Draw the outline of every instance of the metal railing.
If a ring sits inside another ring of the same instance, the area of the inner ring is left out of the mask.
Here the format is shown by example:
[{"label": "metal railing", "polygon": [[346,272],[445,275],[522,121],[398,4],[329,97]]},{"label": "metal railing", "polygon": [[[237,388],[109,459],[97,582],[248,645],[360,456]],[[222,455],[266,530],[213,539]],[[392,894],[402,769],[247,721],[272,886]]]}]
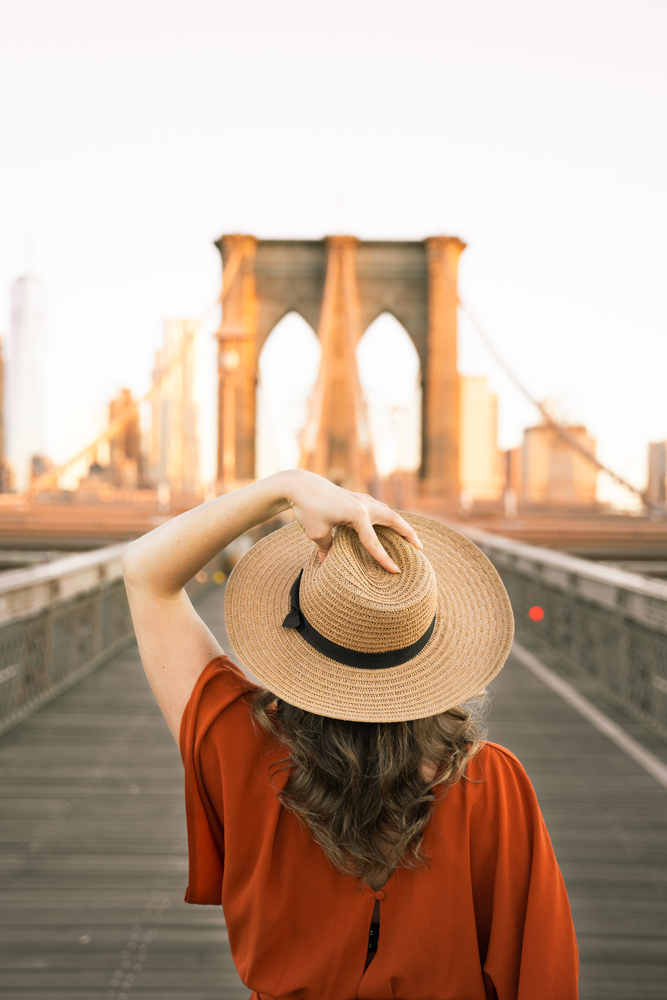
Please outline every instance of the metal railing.
[{"label": "metal railing", "polygon": [[0,733],[12,727],[110,657],[133,639],[133,629],[122,577],[120,559],[124,544],[90,552],[68,556],[54,562],[34,567],[9,571],[0,575]]},{"label": "metal railing", "polygon": [[[14,726],[106,661],[135,639],[121,569],[124,543],[89,552],[67,556],[48,564],[0,573],[0,735]],[[192,597],[208,584],[219,566],[218,557],[186,587]]]},{"label": "metal railing", "polygon": [[[667,583],[557,552],[520,543],[496,535],[458,525],[460,529],[480,547],[495,565],[507,589],[514,609],[517,641],[550,665],[584,675],[595,682],[608,696],[667,736]],[[533,606],[544,610],[543,620],[533,621],[528,613]]]},{"label": "metal railing", "polygon": [[[550,665],[581,673],[597,683],[610,696],[667,736],[667,582],[649,579],[621,570],[459,526],[491,559],[503,579],[514,608],[517,640]],[[120,544],[91,552],[73,555],[42,565],[0,574],[0,733],[5,732],[132,642],[134,635],[119,562],[124,545]],[[255,538],[239,539],[239,551],[226,550],[187,586],[191,597],[208,585],[217,569],[229,568]],[[529,609],[536,606],[545,610],[542,621],[531,621]]]}]

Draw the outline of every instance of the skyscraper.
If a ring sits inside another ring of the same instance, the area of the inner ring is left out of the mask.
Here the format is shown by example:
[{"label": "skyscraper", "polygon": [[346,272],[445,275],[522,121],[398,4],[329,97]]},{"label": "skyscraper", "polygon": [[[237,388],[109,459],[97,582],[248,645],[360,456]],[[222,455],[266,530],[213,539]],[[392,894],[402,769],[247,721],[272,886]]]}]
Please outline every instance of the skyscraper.
[{"label": "skyscraper", "polygon": [[197,406],[194,399],[195,343],[198,321],[185,319],[170,319],[165,321],[165,337],[164,348],[156,353],[156,360],[153,372],[151,447],[150,466],[154,485],[167,484],[172,492],[189,494],[197,490],[199,479],[199,448],[197,432]]},{"label": "skyscraper", "polygon": [[665,510],[667,478],[667,442],[661,441],[649,444],[649,457],[647,499],[651,508]]},{"label": "skyscraper", "polygon": [[0,339],[0,492],[5,492],[8,488],[8,479],[6,461],[5,418],[5,364],[3,351],[4,345]]},{"label": "skyscraper", "polygon": [[[548,506],[590,506],[595,504],[598,469],[580,453],[563,440],[553,428],[546,423],[524,430],[522,483],[522,498],[524,503]],[[583,425],[570,425],[565,428],[571,437],[576,439],[590,454],[595,455],[596,443]]]},{"label": "skyscraper", "polygon": [[460,436],[459,453],[461,490],[473,500],[498,500],[502,494],[504,479],[501,458],[497,443],[498,433],[498,396],[490,391],[485,377],[460,376]]},{"label": "skyscraper", "polygon": [[30,274],[18,278],[12,287],[11,302],[10,348],[7,366],[6,395],[7,454],[14,471],[14,484],[19,491],[25,490],[30,482],[30,470],[33,456],[43,455],[45,450],[43,401],[44,397],[43,375],[46,349],[45,324],[45,289],[41,278]]}]

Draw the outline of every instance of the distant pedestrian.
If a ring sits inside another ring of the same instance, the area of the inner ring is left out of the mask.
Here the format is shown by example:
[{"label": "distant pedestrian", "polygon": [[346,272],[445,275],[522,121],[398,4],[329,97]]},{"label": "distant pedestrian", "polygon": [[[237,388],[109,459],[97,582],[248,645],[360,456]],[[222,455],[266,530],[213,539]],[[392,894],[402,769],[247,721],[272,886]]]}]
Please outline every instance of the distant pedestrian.
[{"label": "distant pedestrian", "polygon": [[[517,758],[485,737],[468,706],[500,670],[512,646],[513,622],[509,600],[497,572],[479,549],[451,527],[418,515],[399,515],[369,496],[349,493],[310,473],[290,470],[218,498],[172,520],[127,546],[123,564],[139,646],[150,684],[183,755],[190,864],[187,902],[223,905],[232,954],[240,976],[258,1000],[576,1000],[577,952],[567,895],[532,786]],[[215,555],[242,533],[291,507],[297,521],[263,538],[241,559],[230,577],[225,598],[226,631],[241,661],[262,686],[252,683],[227,657],[190,604],[183,586]]]}]

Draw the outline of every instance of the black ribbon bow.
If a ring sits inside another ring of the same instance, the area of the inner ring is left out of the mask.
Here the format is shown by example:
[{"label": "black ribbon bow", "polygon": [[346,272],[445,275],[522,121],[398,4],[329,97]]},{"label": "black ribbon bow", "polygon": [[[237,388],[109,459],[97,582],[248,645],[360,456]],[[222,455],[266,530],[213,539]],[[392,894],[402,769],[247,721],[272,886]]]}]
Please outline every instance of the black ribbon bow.
[{"label": "black ribbon bow", "polygon": [[299,601],[300,582],[303,572],[303,568],[292,585],[290,592],[290,610],[285,618],[283,622],[283,627],[288,628],[298,628],[302,623],[302,618],[300,610]]}]

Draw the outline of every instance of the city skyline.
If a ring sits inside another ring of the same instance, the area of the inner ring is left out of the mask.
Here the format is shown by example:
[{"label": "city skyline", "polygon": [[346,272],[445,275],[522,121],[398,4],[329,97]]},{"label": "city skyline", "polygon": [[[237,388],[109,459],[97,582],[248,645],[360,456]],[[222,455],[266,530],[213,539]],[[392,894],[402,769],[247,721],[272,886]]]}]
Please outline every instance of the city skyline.
[{"label": "city skyline", "polygon": [[[655,124],[663,116],[667,87],[659,49],[666,13],[657,5],[560,4],[541,8],[513,1],[500,14],[487,2],[469,13],[447,3],[337,5],[334,22],[325,17],[328,6],[252,4],[241,10],[224,4],[160,5],[138,2],[129,32],[129,8],[101,4],[93,11],[65,1],[53,12],[30,1],[3,9],[3,59],[5,127],[15,138],[0,201],[7,235],[0,253],[1,295],[25,268],[26,243],[34,241],[34,268],[44,275],[49,293],[49,450],[58,462],[103,429],[107,403],[123,384],[145,393],[165,317],[203,315],[218,295],[219,265],[212,241],[223,231],[254,231],[263,236],[312,236],[345,230],[361,236],[421,238],[431,232],[457,232],[469,245],[461,260],[461,294],[483,321],[501,352],[538,398],[559,397],[568,419],[588,426],[603,460],[644,486],[648,441],[667,438],[662,374],[667,360],[662,284],[665,144]],[[462,314],[459,365],[464,375],[487,376],[499,399],[501,445],[514,446],[536,417],[499,372]],[[215,314],[202,332],[204,369],[212,360]]]},{"label": "city skyline", "polygon": [[[36,275],[19,278],[13,288],[13,343],[14,373],[5,420],[15,431],[8,481],[12,490],[25,491],[32,476],[47,472],[36,488],[74,490],[84,501],[128,497],[137,489],[157,490],[159,504],[169,506],[168,496],[210,495],[214,477],[202,475],[198,439],[202,429],[195,393],[198,323],[184,318],[165,320],[164,347],[156,353],[151,392],[137,401],[126,387],[110,402],[106,432],[59,471],[43,452],[38,387],[43,376],[39,347],[45,325],[43,284]],[[609,499],[599,487],[598,470],[577,449],[595,457],[596,443],[582,425],[567,425],[567,416],[542,407],[542,423],[524,429],[522,444],[502,452],[498,438],[498,396],[489,390],[487,377],[458,375],[455,445],[459,457],[438,485],[438,494],[446,486],[467,514],[479,500],[494,510],[502,503],[511,518],[518,502],[537,508],[558,507],[590,508]],[[413,495],[419,478],[425,495],[431,495],[426,460],[433,441],[428,415],[430,347],[426,354],[426,378],[422,377],[414,336],[422,321],[412,316],[412,334],[385,308],[361,335],[362,325],[348,331],[360,340],[349,364],[359,376],[359,404],[366,415],[370,451],[366,471],[379,489]],[[325,420],[315,402],[325,359],[318,334],[294,309],[272,326],[264,320],[264,342],[252,377],[253,457],[244,474],[262,477],[289,467],[308,467],[306,441],[320,430],[338,439],[349,436],[330,413]],[[367,265],[376,260],[363,304],[354,283],[345,294],[357,300],[352,313],[376,312],[383,294],[394,300],[398,313],[424,296],[410,269],[403,275],[403,300],[396,284],[398,261],[416,263],[426,244],[362,244],[365,282],[371,275]],[[304,291],[303,252],[321,253],[322,242],[262,244],[263,292],[269,296],[263,304],[252,292],[252,313],[280,310],[291,279]],[[224,389],[229,373],[236,385],[240,358],[228,337],[238,338],[233,303],[217,335],[224,341],[218,417],[224,409],[223,428],[240,403]],[[215,484],[218,491],[236,480],[238,455],[247,447],[236,435],[232,418],[232,435],[218,440],[218,453],[230,467]],[[649,504],[664,506],[664,483],[657,474],[656,449],[667,447],[667,441],[651,445],[647,471]],[[224,271],[225,311],[230,304],[229,289],[246,287],[233,277],[244,271],[229,257]],[[640,496],[624,490],[615,506],[640,511]],[[356,251],[359,242],[349,237],[335,237],[326,244]],[[226,236],[217,242],[255,246],[253,237]],[[445,331],[437,326],[445,317],[429,308],[429,330],[435,322],[440,343]],[[564,434],[579,441],[575,450],[549,421],[564,422]],[[462,245],[455,237],[425,241],[429,246]],[[387,269],[395,280],[382,291],[378,282]],[[428,282],[442,280],[440,259]],[[330,380],[332,355],[324,369],[325,382]],[[289,254],[297,253],[290,272]]]}]

